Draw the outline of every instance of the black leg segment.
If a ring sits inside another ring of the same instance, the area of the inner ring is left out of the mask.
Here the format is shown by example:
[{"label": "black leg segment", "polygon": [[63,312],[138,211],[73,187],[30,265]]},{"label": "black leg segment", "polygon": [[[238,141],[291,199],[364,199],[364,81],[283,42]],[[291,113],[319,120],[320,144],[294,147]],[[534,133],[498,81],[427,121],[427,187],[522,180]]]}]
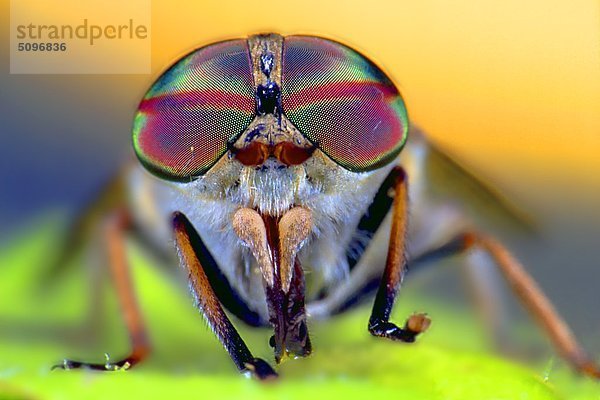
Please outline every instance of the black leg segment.
[{"label": "black leg segment", "polygon": [[406,322],[402,329],[389,321],[391,311],[398,291],[402,282],[403,277],[406,271],[405,240],[406,235],[408,198],[407,193],[407,178],[403,168],[397,167],[393,170],[395,175],[393,187],[395,191],[395,195],[392,207],[392,225],[385,270],[377,292],[368,326],[369,331],[373,335],[405,342],[413,342],[417,335],[425,331],[430,325],[430,319],[423,314],[412,315]]}]

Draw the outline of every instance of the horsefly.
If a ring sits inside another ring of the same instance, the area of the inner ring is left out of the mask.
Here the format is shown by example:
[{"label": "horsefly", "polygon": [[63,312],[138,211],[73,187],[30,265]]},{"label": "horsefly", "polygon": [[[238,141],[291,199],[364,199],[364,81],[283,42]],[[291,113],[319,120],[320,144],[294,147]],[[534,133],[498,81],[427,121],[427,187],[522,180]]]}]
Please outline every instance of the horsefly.
[{"label": "horsefly", "polygon": [[[277,364],[286,356],[305,357],[313,351],[306,319],[327,318],[352,306],[357,297],[373,289],[375,300],[367,327],[371,335],[409,344],[430,327],[428,315],[415,313],[400,326],[390,321],[390,313],[407,267],[474,248],[487,252],[520,300],[548,334],[558,352],[578,371],[600,378],[600,370],[582,350],[570,330],[519,262],[494,238],[452,218],[437,219],[443,206],[426,198],[428,184],[422,170],[443,157],[413,126],[410,130],[404,101],[389,77],[364,55],[340,43],[318,37],[269,34],[215,43],[194,50],[170,66],[147,91],[135,115],[132,138],[139,164],[127,170],[127,201],[117,203],[105,225],[112,274],[132,344],[131,353],[123,359],[97,364],[66,360],[61,368],[117,369],[134,367],[149,354],[149,343],[129,279],[123,238],[129,228],[142,232],[155,247],[172,252],[173,242],[181,265],[188,275],[191,292],[202,314],[238,369],[263,380],[278,375],[269,363],[253,356],[224,310],[251,326],[271,326],[274,332],[269,341]],[[375,236],[387,240],[387,252],[373,245]],[[457,167],[445,159],[449,174]],[[409,196],[411,200],[411,223],[408,231]],[[405,254],[417,255],[409,261]]]}]

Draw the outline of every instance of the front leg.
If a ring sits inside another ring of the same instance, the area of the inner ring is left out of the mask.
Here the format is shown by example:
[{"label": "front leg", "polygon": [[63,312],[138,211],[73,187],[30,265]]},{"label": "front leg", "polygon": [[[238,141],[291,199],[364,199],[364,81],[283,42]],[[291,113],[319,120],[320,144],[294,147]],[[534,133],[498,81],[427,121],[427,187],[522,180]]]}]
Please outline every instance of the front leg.
[{"label": "front leg", "polygon": [[414,342],[417,335],[425,331],[430,326],[430,320],[425,314],[415,314],[410,317],[402,328],[389,321],[391,311],[398,291],[402,282],[406,269],[405,243],[408,213],[407,178],[406,174],[401,167],[396,167],[393,172],[395,179],[393,186],[395,193],[392,209],[392,221],[391,232],[385,269],[377,292],[368,326],[369,331],[372,335],[405,342]]},{"label": "front leg", "polygon": [[191,288],[195,297],[199,308],[208,324],[228,353],[240,371],[249,371],[262,380],[278,377],[276,373],[268,363],[259,358],[254,358],[252,354],[225,313],[193,248],[192,241],[199,241],[200,239],[192,225],[182,213],[176,212],[173,217],[173,225],[175,236],[175,243],[182,267],[187,271]]}]

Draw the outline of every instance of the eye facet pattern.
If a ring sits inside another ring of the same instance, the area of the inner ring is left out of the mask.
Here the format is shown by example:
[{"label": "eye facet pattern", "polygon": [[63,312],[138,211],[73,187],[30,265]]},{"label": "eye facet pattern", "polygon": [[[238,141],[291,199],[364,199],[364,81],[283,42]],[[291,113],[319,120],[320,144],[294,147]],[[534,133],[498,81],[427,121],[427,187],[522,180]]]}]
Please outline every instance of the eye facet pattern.
[{"label": "eye facet pattern", "polygon": [[144,97],[140,104],[134,120],[133,133],[133,142],[136,155],[147,169],[161,178],[177,181],[188,181],[207,172],[227,152],[227,143],[241,134],[254,118],[256,109],[252,65],[246,40],[232,40],[207,46],[194,51],[178,61],[157,80]]},{"label": "eye facet pattern", "polygon": [[303,134],[339,165],[351,171],[362,172],[378,168],[390,162],[398,155],[407,138],[408,120],[403,100],[393,83],[377,66],[357,52],[339,43],[317,37],[303,36],[289,36],[284,39],[282,62],[282,106],[284,114]]}]

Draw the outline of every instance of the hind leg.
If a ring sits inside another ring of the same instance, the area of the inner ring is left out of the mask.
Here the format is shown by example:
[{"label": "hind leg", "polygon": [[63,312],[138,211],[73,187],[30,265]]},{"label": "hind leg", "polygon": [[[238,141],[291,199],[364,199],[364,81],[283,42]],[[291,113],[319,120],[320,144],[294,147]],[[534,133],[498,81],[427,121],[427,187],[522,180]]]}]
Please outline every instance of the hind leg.
[{"label": "hind leg", "polygon": [[120,307],[122,312],[131,342],[131,352],[126,356],[114,362],[93,363],[71,360],[66,360],[56,367],[65,369],[84,368],[100,370],[107,370],[132,367],[144,359],[150,353],[150,347],[140,310],[135,297],[131,280],[125,249],[125,234],[131,225],[131,217],[125,209],[118,209],[109,216],[102,232],[106,240],[111,279],[116,289]]}]

